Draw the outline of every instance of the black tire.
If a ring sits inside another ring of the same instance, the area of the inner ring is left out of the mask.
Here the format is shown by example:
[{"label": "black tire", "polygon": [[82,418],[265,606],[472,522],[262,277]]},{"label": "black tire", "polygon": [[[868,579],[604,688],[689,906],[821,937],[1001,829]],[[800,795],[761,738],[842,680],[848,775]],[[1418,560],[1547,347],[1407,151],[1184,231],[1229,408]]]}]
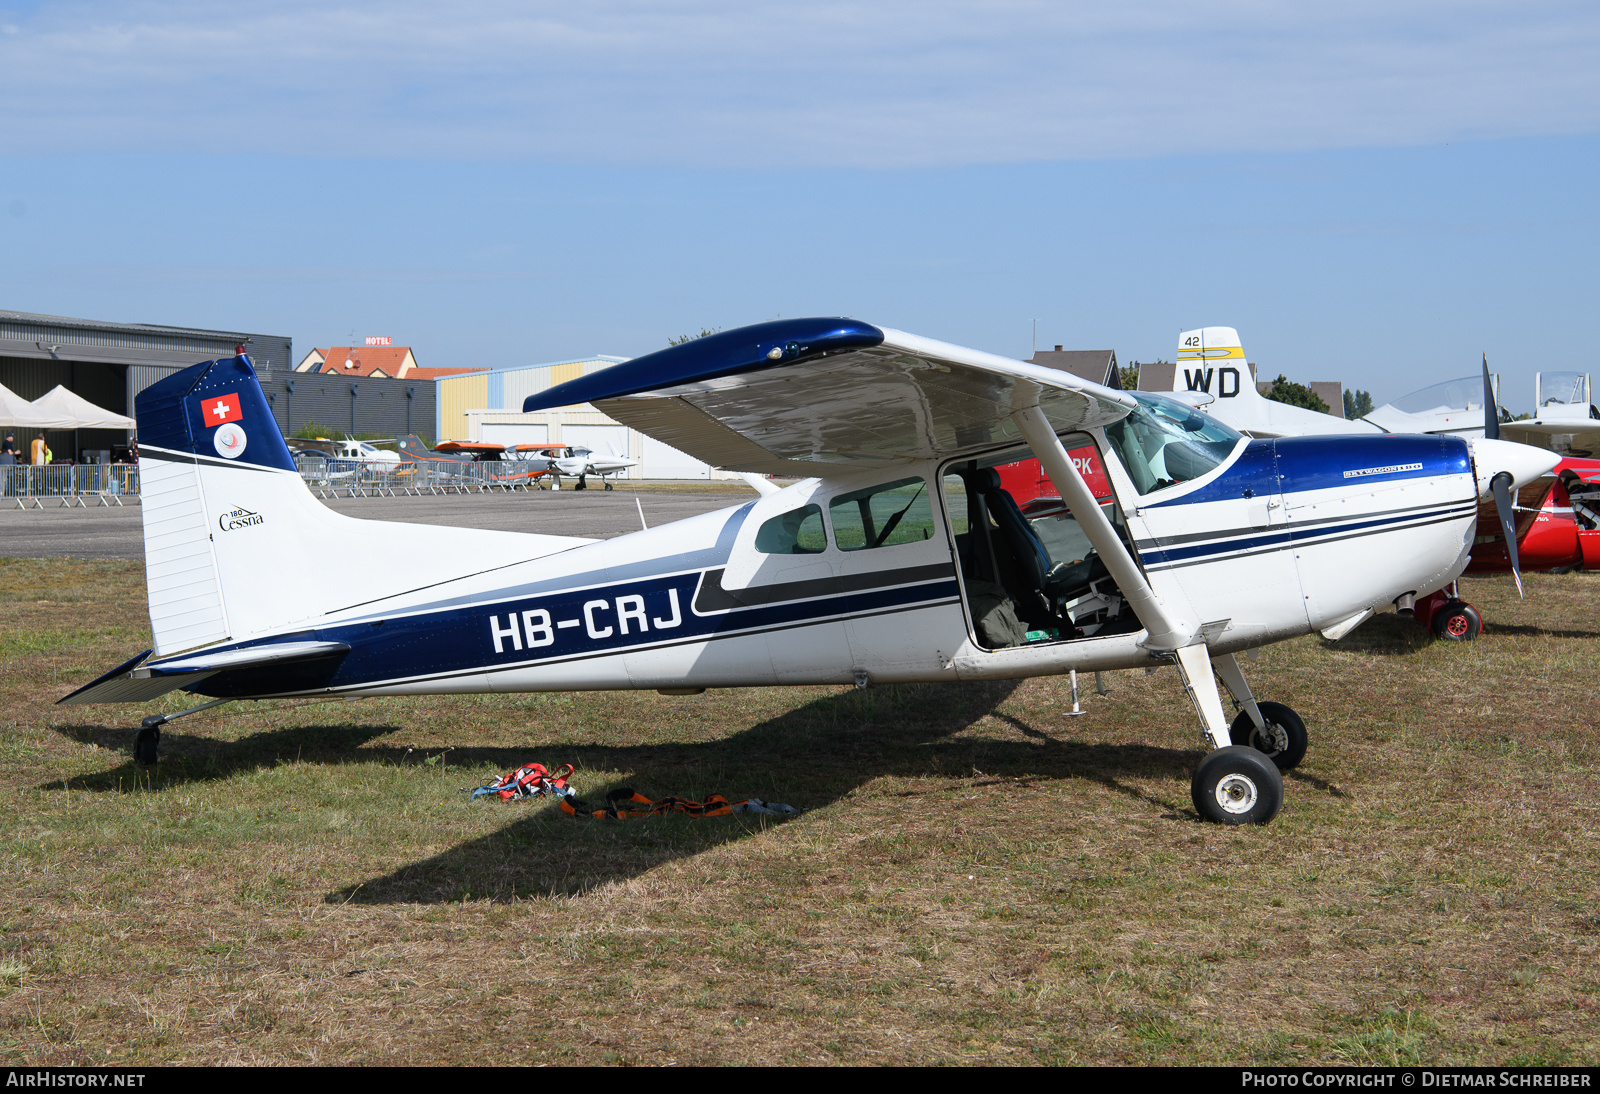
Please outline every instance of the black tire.
[{"label": "black tire", "polygon": [[605,491],[609,492],[614,489],[612,482],[606,481],[604,487]]},{"label": "black tire", "polygon": [[160,739],[160,728],[153,726],[140,729],[136,737],[134,752],[135,761],[139,766],[150,767],[157,765]]},{"label": "black tire", "polygon": [[1283,798],[1282,777],[1277,767],[1263,754],[1248,746],[1235,745],[1211,751],[1198,765],[1191,784],[1192,801],[1202,820],[1228,825],[1265,824],[1272,820],[1280,809]]},{"label": "black tire", "polygon": [[1247,711],[1241,711],[1230,727],[1230,737],[1234,745],[1249,746],[1261,752],[1273,761],[1280,771],[1291,770],[1302,761],[1308,745],[1308,735],[1302,719],[1290,708],[1280,703],[1262,702],[1258,706],[1268,726],[1265,734],[1258,730]]},{"label": "black tire", "polygon": [[1481,614],[1470,604],[1455,599],[1441,606],[1434,614],[1431,625],[1434,634],[1443,640],[1463,642],[1471,641],[1481,634],[1483,626]]}]

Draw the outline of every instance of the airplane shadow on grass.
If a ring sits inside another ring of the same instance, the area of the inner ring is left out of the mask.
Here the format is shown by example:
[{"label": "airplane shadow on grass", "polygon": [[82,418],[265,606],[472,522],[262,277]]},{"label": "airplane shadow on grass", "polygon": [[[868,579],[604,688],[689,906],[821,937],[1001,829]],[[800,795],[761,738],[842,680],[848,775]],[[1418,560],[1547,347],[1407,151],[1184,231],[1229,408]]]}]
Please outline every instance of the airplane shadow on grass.
[{"label": "airplane shadow on grass", "polygon": [[[1025,739],[959,734],[995,710],[1016,689],[1017,681],[984,683],[899,685],[829,695],[718,740],[682,744],[598,745],[556,740],[512,748],[454,748],[449,755],[450,767],[512,769],[532,760],[576,765],[580,797],[597,806],[622,780],[598,785],[583,772],[627,771],[626,783],[654,800],[667,795],[697,798],[719,791],[732,800],[753,796],[812,809],[837,802],[871,780],[882,777],[957,779],[970,786],[1022,780],[1088,779],[1172,818],[1193,818],[1186,788],[1201,751],[1134,744],[1085,744],[1070,740],[1071,724],[1043,728],[1007,714],[997,716]],[[493,798],[474,807],[506,810],[515,819],[492,834],[326,895],[334,903],[431,903],[475,899],[507,900],[573,895],[757,833],[782,819],[749,815],[700,819],[679,815],[616,821],[569,818],[545,802],[503,804]],[[131,761],[111,771],[68,780],[73,790],[110,791],[139,782],[156,790],[292,761],[329,764],[418,763],[419,756],[400,747],[361,747],[399,726],[310,726],[277,730],[231,741],[164,732],[160,772],[152,777],[131,764],[132,731],[78,725],[54,727],[69,738],[127,752]],[[1149,795],[1131,782],[1145,777],[1169,780],[1173,792],[1166,798]]]},{"label": "airplane shadow on grass", "polygon": [[[1093,745],[1070,742],[1003,714],[1000,719],[1023,732],[1027,741],[959,733],[991,713],[1017,686],[1010,681],[978,684],[902,685],[827,696],[717,741],[690,744],[622,746],[565,745],[547,750],[547,756],[588,770],[633,772],[624,782],[653,800],[669,794],[697,798],[720,791],[733,800],[751,795],[813,809],[837,802],[878,777],[957,779],[964,785],[988,785],[1015,780],[1090,779],[1174,816],[1174,802],[1152,799],[1126,780],[1153,776],[1174,781],[1175,800],[1186,803],[1189,774],[1201,753],[1140,745]],[[492,834],[327,895],[327,901],[375,904],[445,902],[469,899],[507,900],[578,895],[606,883],[635,877],[655,867],[751,836],[785,819],[744,815],[706,819],[675,815],[617,821],[568,818],[554,806],[490,802],[489,807],[534,810]],[[599,786],[578,782],[583,799],[596,805],[623,780]],[[455,763],[471,759],[465,750],[451,754]],[[901,795],[915,799],[925,792],[910,789]]]}]

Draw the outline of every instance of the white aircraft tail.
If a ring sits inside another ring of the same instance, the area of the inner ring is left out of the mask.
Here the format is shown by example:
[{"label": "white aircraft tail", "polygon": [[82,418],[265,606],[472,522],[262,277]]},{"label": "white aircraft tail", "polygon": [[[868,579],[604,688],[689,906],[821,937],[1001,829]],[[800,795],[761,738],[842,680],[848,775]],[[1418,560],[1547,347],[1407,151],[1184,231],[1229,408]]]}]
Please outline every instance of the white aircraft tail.
[{"label": "white aircraft tail", "polygon": [[[1219,400],[1239,400],[1238,406],[1262,400],[1249,367],[1236,329],[1229,327],[1207,327],[1180,333],[1177,359],[1169,385],[1155,390],[1182,392],[1204,392]],[[1153,390],[1145,386],[1142,369],[1140,389]]]},{"label": "white aircraft tail", "polygon": [[200,364],[171,375],[141,392],[136,400],[148,599],[158,656],[213,643],[315,628],[332,613],[588,542],[580,539],[361,520],[336,513],[317,501],[301,479],[246,355]]}]

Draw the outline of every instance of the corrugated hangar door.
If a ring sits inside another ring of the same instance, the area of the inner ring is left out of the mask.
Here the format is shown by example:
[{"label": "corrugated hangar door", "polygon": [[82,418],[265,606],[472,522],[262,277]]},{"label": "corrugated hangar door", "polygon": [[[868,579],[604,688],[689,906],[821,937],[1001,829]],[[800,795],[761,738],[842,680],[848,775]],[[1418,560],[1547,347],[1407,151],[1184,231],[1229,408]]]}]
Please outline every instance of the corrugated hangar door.
[{"label": "corrugated hangar door", "polygon": [[586,447],[600,455],[615,455],[626,458],[628,454],[628,428],[623,425],[581,425],[563,424],[560,442],[573,447]]}]

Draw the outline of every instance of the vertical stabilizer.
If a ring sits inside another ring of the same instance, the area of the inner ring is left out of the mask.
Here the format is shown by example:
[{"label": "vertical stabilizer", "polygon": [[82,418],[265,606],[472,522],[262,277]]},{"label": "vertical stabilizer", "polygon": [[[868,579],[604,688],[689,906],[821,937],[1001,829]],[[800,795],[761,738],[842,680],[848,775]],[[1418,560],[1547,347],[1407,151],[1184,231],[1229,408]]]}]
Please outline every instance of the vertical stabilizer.
[{"label": "vertical stabilizer", "polygon": [[168,377],[140,392],[135,401],[140,440],[141,508],[144,528],[148,599],[156,648],[158,655],[224,640],[231,636],[213,523],[228,524],[227,508],[208,502],[201,478],[205,465],[228,467],[250,475],[271,475],[273,471],[293,473],[295,466],[260,389],[247,356],[198,364]]},{"label": "vertical stabilizer", "polygon": [[1215,398],[1203,408],[1205,413],[1252,437],[1268,437],[1382,432],[1366,422],[1347,422],[1343,418],[1268,399],[1259,392],[1236,329],[1229,327],[1207,327],[1183,332],[1179,337],[1178,356],[1170,378],[1152,373],[1152,384],[1148,387],[1141,368],[1140,390],[1156,390],[1154,383],[1165,380],[1169,385],[1159,390],[1179,392],[1206,392]]},{"label": "vertical stabilizer", "polygon": [[136,396],[149,604],[155,647],[160,656],[224,640],[237,642],[314,628],[355,607],[548,554],[588,541],[561,537],[362,520],[334,512],[313,498],[299,474],[247,356],[201,363],[173,374]]},{"label": "vertical stabilizer", "polygon": [[1235,400],[1242,406],[1261,399],[1250,370],[1236,329],[1229,327],[1208,327],[1181,333],[1172,386],[1173,391],[1204,392],[1213,395],[1218,401]]}]

